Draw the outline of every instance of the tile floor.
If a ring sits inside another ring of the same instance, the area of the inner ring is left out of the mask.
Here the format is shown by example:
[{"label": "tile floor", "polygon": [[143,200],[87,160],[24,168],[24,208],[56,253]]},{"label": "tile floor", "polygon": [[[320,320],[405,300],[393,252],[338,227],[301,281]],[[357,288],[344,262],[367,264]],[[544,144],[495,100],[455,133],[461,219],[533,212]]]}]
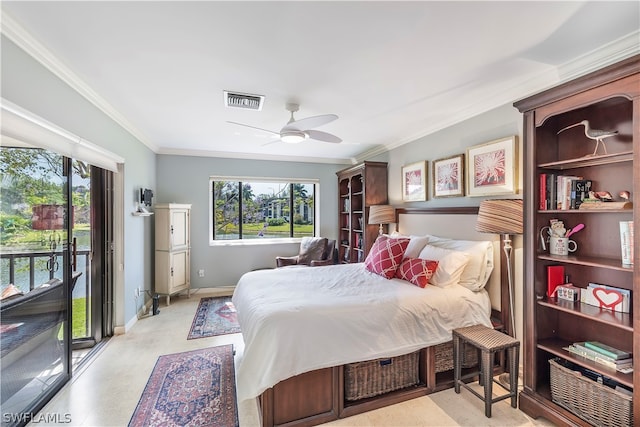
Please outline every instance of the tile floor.
[{"label": "tile floor", "polygon": [[[72,380],[43,409],[40,413],[59,414],[62,420],[67,413],[72,422],[59,425],[86,426],[127,426],[157,359],[161,355],[232,343],[236,351],[236,362],[242,354],[243,342],[240,334],[236,334],[193,340],[186,339],[200,297],[219,295],[221,291],[209,290],[198,290],[192,293],[191,298],[183,297],[172,298],[170,306],[161,306],[159,315],[142,318],[124,335],[112,337],[90,360],[83,364]],[[493,404],[491,419],[485,418],[483,402],[464,389],[459,396],[451,389],[388,407],[329,423],[330,426],[514,426],[553,425],[543,419],[533,420],[517,409],[511,408],[507,400]],[[239,418],[241,427],[259,426],[256,402],[252,400],[239,402]],[[43,425],[32,422],[32,426]]]}]

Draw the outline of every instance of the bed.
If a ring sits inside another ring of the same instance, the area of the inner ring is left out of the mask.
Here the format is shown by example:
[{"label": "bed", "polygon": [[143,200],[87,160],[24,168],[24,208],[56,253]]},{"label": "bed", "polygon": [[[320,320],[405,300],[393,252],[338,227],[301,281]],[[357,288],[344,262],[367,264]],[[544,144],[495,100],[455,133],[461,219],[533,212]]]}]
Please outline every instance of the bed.
[{"label": "bed", "polygon": [[[456,209],[455,232],[443,237],[441,225],[432,230],[424,224],[437,224],[437,218],[452,224],[451,210],[399,210],[399,238],[410,237],[414,245],[428,239],[434,244],[439,238],[441,246],[458,245],[458,239],[487,250],[482,286],[462,286],[458,275],[454,285],[447,285],[441,276],[432,282],[445,285],[420,287],[399,278],[387,278],[369,271],[364,263],[335,265],[318,268],[292,267],[246,273],[238,282],[233,297],[245,344],[244,353],[236,369],[238,400],[258,398],[262,426],[315,425],[434,392],[451,386],[451,329],[474,324],[492,325],[491,314],[498,314],[500,297],[500,283],[495,265],[499,248],[493,236],[474,233],[476,208],[462,209]],[[415,360],[415,380],[408,386],[370,397],[354,398],[349,393],[353,368],[367,361],[405,361],[409,355]],[[414,256],[432,253],[433,247],[428,244],[422,250],[410,245],[406,250]],[[441,258],[441,266],[448,265],[448,258]]]}]

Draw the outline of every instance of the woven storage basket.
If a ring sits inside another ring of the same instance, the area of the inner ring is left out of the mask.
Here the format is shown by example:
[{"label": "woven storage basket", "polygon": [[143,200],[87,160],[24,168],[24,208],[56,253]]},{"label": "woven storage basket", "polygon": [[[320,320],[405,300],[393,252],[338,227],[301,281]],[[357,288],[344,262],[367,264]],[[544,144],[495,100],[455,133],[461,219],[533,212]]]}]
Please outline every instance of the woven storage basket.
[{"label": "woven storage basket", "polygon": [[551,358],[550,362],[550,377],[552,401],[568,410],[593,425],[610,427],[633,426],[632,407],[632,397],[583,376],[579,373],[563,366]]},{"label": "woven storage basket", "polygon": [[344,373],[345,393],[346,400],[357,400],[382,394],[392,391],[418,384],[419,380],[419,371],[418,367],[419,351],[404,355],[395,357],[355,363],[345,365]]},{"label": "woven storage basket", "polygon": [[[449,341],[435,346],[435,358],[436,362],[435,371],[437,373],[454,369],[453,350],[453,341]],[[478,353],[475,347],[468,345],[464,345],[463,358],[463,368],[468,368],[476,366],[478,363]]]}]

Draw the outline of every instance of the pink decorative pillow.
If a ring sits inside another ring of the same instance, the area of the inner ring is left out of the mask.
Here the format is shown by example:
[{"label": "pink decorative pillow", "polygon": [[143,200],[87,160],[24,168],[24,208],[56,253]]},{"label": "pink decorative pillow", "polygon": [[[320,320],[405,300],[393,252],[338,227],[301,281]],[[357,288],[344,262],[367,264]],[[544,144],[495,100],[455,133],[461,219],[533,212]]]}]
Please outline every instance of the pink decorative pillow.
[{"label": "pink decorative pillow", "polygon": [[365,260],[365,268],[370,271],[388,279],[394,278],[397,269],[400,265],[406,249],[409,243],[409,238],[392,238],[382,235],[378,237]]},{"label": "pink decorative pillow", "polygon": [[432,276],[438,265],[438,261],[427,260],[416,258],[405,258],[399,267],[396,272],[396,277],[407,281],[422,288],[426,286],[429,280]]}]

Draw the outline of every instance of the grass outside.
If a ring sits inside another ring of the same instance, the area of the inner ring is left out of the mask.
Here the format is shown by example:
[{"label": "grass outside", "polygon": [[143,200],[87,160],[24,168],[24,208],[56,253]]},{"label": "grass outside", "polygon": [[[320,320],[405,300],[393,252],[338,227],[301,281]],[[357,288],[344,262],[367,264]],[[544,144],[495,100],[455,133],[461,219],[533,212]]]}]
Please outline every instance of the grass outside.
[{"label": "grass outside", "polygon": [[[290,228],[289,223],[278,225],[271,225],[267,227],[267,232],[270,234],[289,236]],[[313,235],[313,224],[294,224],[294,235],[299,236],[309,236]],[[260,222],[261,223],[245,223],[242,225],[243,229],[243,234],[247,235],[252,234],[256,235],[263,230],[264,223]],[[238,234],[238,227],[231,227],[227,226],[224,231],[225,234]]]},{"label": "grass outside", "polygon": [[87,316],[86,305],[86,297],[79,298],[72,299],[72,338],[85,338],[88,334]]}]

